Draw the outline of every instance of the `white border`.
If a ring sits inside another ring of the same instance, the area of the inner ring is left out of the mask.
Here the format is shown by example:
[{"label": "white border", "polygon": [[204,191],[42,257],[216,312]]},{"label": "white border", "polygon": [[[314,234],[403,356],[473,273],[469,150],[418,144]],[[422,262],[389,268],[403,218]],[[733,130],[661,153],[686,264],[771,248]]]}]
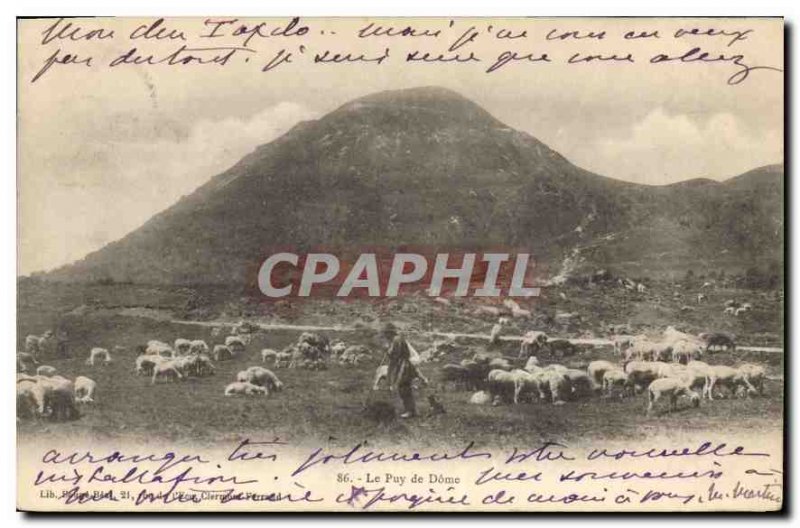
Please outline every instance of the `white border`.
[{"label": "white border", "polygon": [[[198,0],[183,4],[161,0],[141,0],[124,4],[89,0],[74,0],[70,2],[28,0],[16,4],[4,3],[0,9],[0,37],[3,51],[0,55],[0,70],[3,74],[0,140],[4,178],[0,184],[0,243],[5,252],[0,261],[0,273],[8,282],[0,301],[0,332],[7,349],[5,361],[10,364],[10,356],[16,346],[16,69],[16,16],[74,15],[167,16],[247,15],[256,16],[365,16],[688,16],[784,16],[791,25],[790,44],[795,56],[799,2],[773,0],[712,2],[693,0],[671,0],[667,2],[648,2],[641,0],[608,0],[601,2],[563,0],[544,2],[502,0],[449,2],[354,0],[323,1],[297,0],[282,3],[265,1],[231,0],[220,1]],[[63,516],[32,519],[15,512],[16,489],[14,412],[11,402],[11,371],[10,367],[4,392],[9,398],[0,408],[3,426],[0,472],[2,479],[0,514],[4,527],[33,523],[45,526],[67,523],[105,523],[122,521],[136,525],[194,525],[208,522],[231,522],[231,517],[190,518],[108,517],[97,519]],[[689,519],[648,517],[571,517],[560,520],[556,517],[505,517],[502,522],[570,525],[588,523],[607,526],[621,522],[664,522],[670,524],[716,526],[733,522],[760,523],[763,519],[746,516],[713,518],[706,516]],[[354,517],[248,517],[235,518],[237,522],[301,525],[324,522],[334,524],[399,522],[395,518],[370,516]],[[469,522],[484,524],[498,519],[481,516],[423,519],[412,516],[401,516],[399,523],[428,522],[449,526]],[[797,227],[791,234],[791,246],[796,249],[799,229],[793,208],[788,207],[789,226]],[[793,310],[788,328],[800,329],[800,314]],[[785,379],[798,379],[798,359],[791,361],[792,371]],[[787,160],[792,159],[797,140],[791,137]],[[791,459],[797,462],[800,442],[794,441]],[[798,187],[792,184],[791,203],[798,204]],[[788,408],[798,408],[797,391],[793,392]],[[797,81],[792,61],[787,70],[794,86]],[[798,262],[795,254],[790,275],[796,278]],[[794,300],[797,288],[795,281],[787,299]],[[797,494],[792,492],[791,503],[797,508]],[[797,434],[796,412],[791,429]],[[793,107],[792,118],[796,118],[797,109]],[[787,354],[793,351],[787,344]]]}]

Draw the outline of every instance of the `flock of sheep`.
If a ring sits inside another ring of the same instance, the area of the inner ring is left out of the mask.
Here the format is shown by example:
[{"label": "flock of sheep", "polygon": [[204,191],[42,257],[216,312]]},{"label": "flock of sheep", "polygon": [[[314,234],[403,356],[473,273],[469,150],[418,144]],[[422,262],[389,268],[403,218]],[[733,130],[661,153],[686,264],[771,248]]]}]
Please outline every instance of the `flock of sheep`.
[{"label": "flock of sheep", "polygon": [[[37,336],[26,338],[26,351],[17,353],[17,396],[18,418],[46,417],[55,420],[72,420],[79,416],[77,404],[93,403],[97,383],[86,376],[79,376],[73,381],[58,375],[55,367],[40,364],[37,359],[44,351],[36,345],[41,342]],[[233,326],[233,335],[226,336],[223,344],[215,344],[212,350],[204,340],[175,339],[173,346],[158,340],[151,340],[139,347],[134,363],[134,374],[149,377],[151,385],[161,382],[172,382],[214,375],[216,370],[214,362],[228,361],[245,353],[252,336],[245,323]],[[343,364],[356,364],[370,354],[367,348],[359,345],[348,347],[341,342],[331,344],[326,338],[307,332],[302,334],[296,343],[279,352],[269,349],[262,350],[260,356],[263,363],[271,362],[277,367],[318,369],[327,368],[327,360],[332,354]],[[237,373],[236,380],[224,388],[224,396],[242,395],[263,396],[282,391],[283,384],[272,371],[261,366],[252,366]],[[112,355],[106,348],[95,347],[90,350],[86,365],[90,367],[109,365],[112,361]],[[114,347],[115,354],[125,352],[125,347]],[[219,335],[218,327],[211,335]]]},{"label": "flock of sheep", "polygon": [[618,335],[611,338],[619,363],[605,360],[592,361],[584,368],[573,368],[557,363],[541,366],[537,355],[544,353],[554,357],[566,357],[575,351],[564,345],[563,340],[549,339],[543,332],[531,331],[524,335],[518,358],[492,358],[478,354],[457,364],[446,364],[440,368],[442,387],[452,383],[473,392],[469,403],[498,405],[504,402],[517,404],[525,400],[537,399],[559,405],[568,400],[588,397],[594,394],[623,397],[645,392],[648,396],[647,412],[651,413],[656,402],[667,397],[671,410],[676,408],[678,398],[684,396],[696,407],[702,399],[714,400],[714,389],[727,388],[729,394],[763,395],[766,370],[760,365],[745,362],[736,367],[709,364],[699,359],[710,350],[722,348],[735,351],[734,337],[723,333],[706,333],[696,336],[668,327],[659,337]]},{"label": "flock of sheep", "polygon": [[[445,356],[452,357],[460,348],[451,340],[437,342],[419,354],[411,346],[413,363],[438,363],[439,378],[443,389],[452,384],[471,392],[469,403],[495,405],[536,400],[560,405],[569,400],[597,395],[625,397],[645,391],[648,396],[648,414],[658,400],[666,397],[674,410],[679,397],[687,397],[693,405],[699,405],[701,399],[714,400],[714,390],[724,387],[734,396],[741,390],[745,396],[763,393],[766,372],[763,366],[747,363],[736,366],[712,365],[700,360],[704,354],[715,349],[735,350],[734,337],[723,333],[708,333],[695,336],[669,327],[659,336],[616,335],[611,338],[618,361],[596,360],[578,367],[556,363],[541,366],[538,357],[549,357],[557,361],[577,354],[578,347],[567,339],[554,339],[539,331],[530,331],[523,337],[518,356],[514,358],[494,357],[479,353],[458,363],[441,364]],[[78,406],[94,402],[97,383],[84,375],[71,380],[57,374],[56,368],[37,362],[39,337],[30,335],[26,342],[26,351],[17,354],[17,401],[19,418],[48,417],[55,420],[69,420],[79,417]],[[222,342],[210,348],[204,340],[175,339],[173,346],[155,339],[139,347],[134,363],[134,374],[149,377],[151,384],[215,375],[215,363],[242,356],[250,343],[252,330],[240,322]],[[296,342],[281,350],[264,349],[259,353],[262,364],[276,368],[301,368],[311,370],[326,370],[330,364],[355,365],[376,358],[365,345],[348,345],[340,340],[332,341],[315,333],[303,332]],[[267,396],[281,391],[284,385],[272,371],[257,364],[237,373],[236,380],[225,386],[224,395]],[[96,347],[90,350],[86,363],[88,367],[107,365],[113,361],[108,349]],[[375,371],[373,387],[376,391],[386,379],[387,371],[384,359]],[[509,323],[502,318],[492,330],[491,340],[496,343],[499,330]],[[220,328],[214,328],[211,336],[220,336]],[[115,355],[124,351],[124,347],[114,347]]]}]

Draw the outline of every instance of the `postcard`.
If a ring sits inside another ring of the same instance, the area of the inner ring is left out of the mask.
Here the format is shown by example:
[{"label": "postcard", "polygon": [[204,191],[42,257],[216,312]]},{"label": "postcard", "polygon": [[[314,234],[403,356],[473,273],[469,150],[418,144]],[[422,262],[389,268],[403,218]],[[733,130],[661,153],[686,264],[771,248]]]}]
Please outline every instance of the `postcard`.
[{"label": "postcard", "polygon": [[17,505],[22,511],[227,512],[772,512],[784,509],[785,346],[784,27],[783,18],[250,18],[214,16],[191,18],[30,18],[18,20]]}]

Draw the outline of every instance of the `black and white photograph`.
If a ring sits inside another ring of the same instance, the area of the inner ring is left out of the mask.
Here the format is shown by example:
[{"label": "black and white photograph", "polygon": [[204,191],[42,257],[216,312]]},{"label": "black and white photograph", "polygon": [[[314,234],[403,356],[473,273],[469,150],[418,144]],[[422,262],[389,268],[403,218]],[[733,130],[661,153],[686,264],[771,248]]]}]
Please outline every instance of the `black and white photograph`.
[{"label": "black and white photograph", "polygon": [[16,365],[17,507],[25,511],[482,511],[777,511],[783,509],[785,360],[784,25],[783,18],[347,18],[208,17],[18,18]]}]

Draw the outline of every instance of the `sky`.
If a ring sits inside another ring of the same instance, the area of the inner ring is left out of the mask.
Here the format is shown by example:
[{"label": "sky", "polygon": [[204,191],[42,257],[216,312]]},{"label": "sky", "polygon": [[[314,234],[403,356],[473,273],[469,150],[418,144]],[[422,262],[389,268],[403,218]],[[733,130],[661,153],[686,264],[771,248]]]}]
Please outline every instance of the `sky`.
[{"label": "sky", "polygon": [[[116,37],[100,41],[58,40],[42,44],[42,33],[53,21],[22,21],[19,34],[18,169],[18,273],[22,275],[67,264],[125,235],[259,146],[280,136],[300,120],[315,119],[356,97],[383,90],[430,85],[446,86],[475,101],[503,122],[538,138],[575,164],[599,174],[633,182],[658,185],[699,177],[723,180],[756,167],[783,161],[783,73],[754,70],[746,81],[731,87],[724,81],[736,69],[724,64],[650,65],[616,65],[511,64],[489,75],[470,65],[405,65],[401,63],[306,66],[294,64],[263,73],[245,61],[220,67],[123,66],[117,69],[97,67],[133,45],[162,56],[176,47],[175,42],[131,42],[123,39],[144,20],[84,20],[85,29],[113,29]],[[666,50],[683,52],[696,43],[719,52],[745,54],[748,63],[780,66],[783,62],[782,25],[773,21],[716,21],[716,26],[730,31],[752,29],[745,39],[728,46],[728,37],[668,39],[630,43],[617,40],[548,42],[543,36],[552,30],[604,30],[615,36],[628,29],[658,29],[663,36],[672,35],[677,27],[698,26],[678,21],[632,21],[528,20],[506,21],[506,27],[529,33],[524,42],[514,43],[521,52],[567,57],[574,52],[652,54]],[[360,50],[375,54],[391,45],[393,54],[428,45],[423,40],[356,39],[351,36],[368,22],[363,19],[328,21],[311,19],[305,23],[313,30],[302,40],[262,38],[247,43],[265,57],[280,49],[298,50],[301,43],[309,49]],[[47,58],[57,51],[93,57],[93,66],[55,65],[34,83],[30,82]],[[473,45],[490,58],[510,45],[491,40],[485,31]],[[166,22],[193,37],[206,28],[201,20],[182,20]],[[444,33],[456,37],[469,26],[486,30],[487,21],[460,20]],[[415,27],[448,28],[447,20],[415,20]],[[241,45],[243,39],[226,36],[216,44]],[[379,21],[385,25],[408,25],[408,21]]]}]

